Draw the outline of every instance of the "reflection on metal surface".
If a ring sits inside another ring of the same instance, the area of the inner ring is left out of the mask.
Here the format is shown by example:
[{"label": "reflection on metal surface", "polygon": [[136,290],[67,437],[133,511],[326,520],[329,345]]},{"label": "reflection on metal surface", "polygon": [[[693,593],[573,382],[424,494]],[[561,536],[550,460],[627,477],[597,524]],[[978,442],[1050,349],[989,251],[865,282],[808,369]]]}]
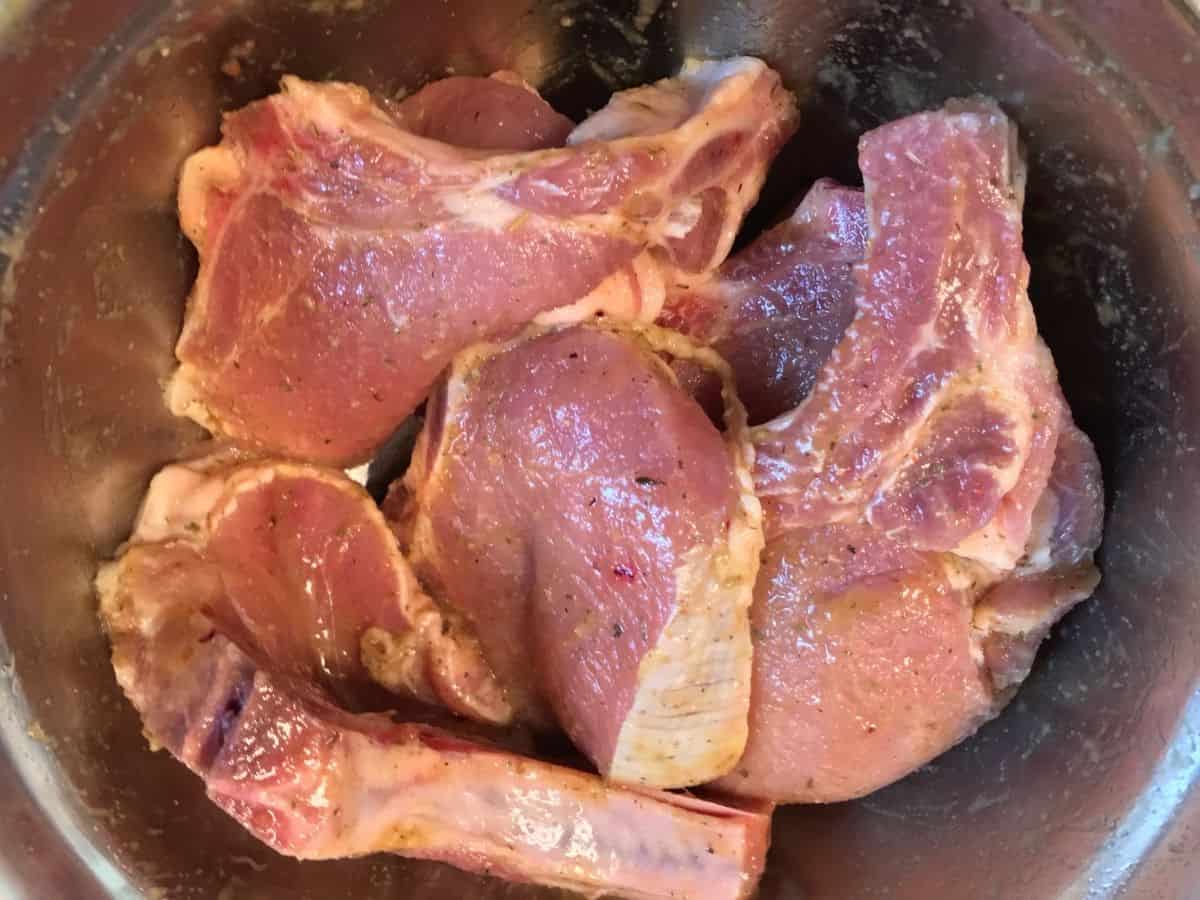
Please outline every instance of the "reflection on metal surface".
[{"label": "reflection on metal surface", "polygon": [[1187,796],[1200,780],[1200,691],[1196,691],[1184,709],[1179,728],[1165,747],[1149,781],[1150,787],[1137,798],[1133,806],[1117,825],[1085,873],[1065,894],[1091,899],[1111,897],[1121,889],[1129,887],[1136,870],[1159,840]]},{"label": "reflection on metal surface", "polygon": [[[0,634],[0,742],[5,750],[4,761],[12,766],[23,785],[36,799],[39,809],[62,839],[65,851],[74,854],[111,897],[134,897],[133,887],[78,826],[69,811],[75,799],[67,796],[67,786],[62,783],[55,758],[46,743],[46,737],[24,701],[10,650]],[[4,853],[0,858],[0,894],[13,900],[28,896],[32,900],[38,897],[35,886],[25,885]]]},{"label": "reflection on metal surface", "polygon": [[[1097,442],[1110,492],[1102,593],[1069,618],[1008,713],[919,774],[860,803],[781,811],[762,897],[1107,897],[1121,889],[1184,896],[1195,884],[1184,854],[1160,853],[1160,843],[1197,847],[1200,606],[1200,242],[1195,205],[1200,198],[1200,55],[1194,21],[1183,3],[969,0],[905,5],[864,0],[681,0],[677,3],[509,0],[311,2],[109,0],[36,4],[19,52],[0,57],[6,127],[0,134],[0,254],[9,254],[0,383],[0,629],[13,653],[22,696],[0,688],[0,814],[0,857],[29,896],[128,896],[156,887],[178,896],[361,898],[550,897],[553,892],[504,886],[433,865],[379,858],[304,866],[267,852],[204,800],[199,781],[162,754],[150,754],[112,676],[89,587],[95,561],[122,540],[149,474],[200,440],[200,432],[167,416],[159,397],[195,261],[174,220],[173,182],[184,155],[215,139],[220,113],[274,90],[281,72],[356,80],[391,96],[453,69],[465,75],[515,66],[575,116],[598,106],[613,87],[667,74],[685,54],[759,53],[780,68],[802,99],[802,129],[777,166],[753,224],[766,223],[818,175],[853,180],[856,136],[881,121],[976,90],[995,95],[1020,124],[1030,157],[1026,226],[1034,303],[1078,420]],[[50,739],[42,746],[24,731],[32,715]]]}]

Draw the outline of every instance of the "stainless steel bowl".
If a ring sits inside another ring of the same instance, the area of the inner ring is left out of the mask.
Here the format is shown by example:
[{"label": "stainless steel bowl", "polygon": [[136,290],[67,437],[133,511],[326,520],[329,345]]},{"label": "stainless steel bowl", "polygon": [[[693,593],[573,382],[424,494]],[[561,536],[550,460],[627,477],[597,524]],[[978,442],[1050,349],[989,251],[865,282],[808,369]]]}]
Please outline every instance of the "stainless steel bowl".
[{"label": "stainless steel bowl", "polygon": [[200,782],[164,754],[150,754],[112,676],[89,585],[95,563],[123,538],[149,474],[202,436],[164,411],[159,392],[196,260],[176,225],[172,189],[183,157],[216,138],[219,113],[271,91],[282,72],[348,79],[391,93],[445,73],[514,68],[577,116],[617,88],[669,73],[687,54],[757,53],[779,68],[802,98],[803,126],[777,167],[755,221],[762,223],[819,174],[853,178],[855,136],[877,123],[975,90],[995,95],[1019,121],[1031,158],[1026,224],[1034,303],[1078,420],[1096,441],[1105,467],[1109,508],[1101,592],[1064,622],[1012,708],[970,741],[902,783],[860,802],[780,812],[763,897],[1023,898],[1200,896],[1200,303],[1200,22],[1184,0],[846,0],[550,0],[273,0],[46,2],[0,1],[0,521],[0,894],[6,897],[435,898],[552,896],[549,892],[476,879],[442,866],[385,858],[305,865],[272,855],[204,800]]}]

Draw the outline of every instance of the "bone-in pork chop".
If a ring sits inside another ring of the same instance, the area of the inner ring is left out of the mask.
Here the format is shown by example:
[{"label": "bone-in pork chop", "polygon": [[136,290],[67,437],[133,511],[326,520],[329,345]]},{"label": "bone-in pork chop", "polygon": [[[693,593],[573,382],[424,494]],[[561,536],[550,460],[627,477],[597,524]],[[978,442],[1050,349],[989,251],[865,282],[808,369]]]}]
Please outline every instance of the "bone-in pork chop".
[{"label": "bone-in pork chop", "polygon": [[540,313],[575,303],[650,248],[679,270],[699,275],[721,263],[774,153],[793,126],[794,104],[775,73],[754,59],[691,64],[657,89],[687,101],[662,113],[663,128],[622,137],[605,131],[602,139],[575,135],[569,147],[520,153],[457,147],[408,132],[359,87],[284,79],[282,92],[226,117],[223,142],[188,159],[179,190],[181,225],[200,251],[200,269],[176,352],[181,364],[167,392],[171,408],[231,437],[296,458],[346,465],[363,461],[416,406],[455,352],[474,342],[511,333]]},{"label": "bone-in pork chop", "polygon": [[[326,859],[386,852],[446,862],[468,870],[582,892],[637,898],[707,897],[734,900],[751,895],[762,869],[769,835],[769,810],[754,804],[742,810],[669,794],[609,786],[598,777],[530,759],[395,716],[346,712],[331,701],[353,678],[352,665],[331,664],[323,683],[304,676],[294,661],[312,658],[312,639],[330,626],[329,612],[366,622],[384,611],[342,591],[328,595],[336,610],[305,603],[283,610],[268,593],[240,594],[238,564],[209,558],[204,544],[178,537],[134,543],[101,571],[97,583],[118,681],[140,714],[151,745],[165,748],[204,779],[208,796],[270,848],[303,859]],[[272,512],[289,506],[250,503],[241,515],[256,518],[259,533],[274,533],[297,522],[271,521]],[[321,556],[311,576],[345,580],[344,555]],[[261,627],[272,621],[281,625],[268,641]]]},{"label": "bone-in pork chop", "polygon": [[1026,294],[1027,268],[1020,243],[1021,170],[1012,123],[989,101],[968,101],[892,123],[866,135],[859,146],[871,233],[853,320],[821,369],[811,393],[796,409],[754,429],[757,485],[767,518],[768,544],[752,610],[755,657],[749,740],[744,757],[720,786],[736,792],[786,802],[836,801],[859,796],[897,779],[956,743],[997,712],[1027,672],[1038,644],[1058,617],[1095,587],[1098,577],[1092,562],[1102,519],[1099,471],[1091,445],[1072,423]]},{"label": "bone-in pork chop", "polygon": [[485,721],[503,723],[512,714],[476,643],[455,617],[442,614],[419,586],[386,521],[367,493],[340,473],[303,464],[275,461],[248,461],[217,455],[164,468],[152,481],[131,540],[135,544],[177,544],[191,549],[198,561],[194,568],[208,570],[222,585],[222,605],[208,611],[227,631],[271,658],[276,674],[320,683],[351,704],[376,685]]},{"label": "bone-in pork chop", "polygon": [[657,351],[697,358],[723,370],[714,353],[690,348],[679,336],[655,328],[631,333],[576,326],[462,353],[429,406],[429,419],[404,482],[389,501],[407,553],[432,594],[471,622],[519,717],[544,723],[553,717],[602,772],[613,779],[662,786],[694,785],[726,772],[741,753],[749,695],[750,643],[746,615],[762,542],[758,505],[752,493],[744,418],[730,391],[729,427],[723,436],[678,384]]}]

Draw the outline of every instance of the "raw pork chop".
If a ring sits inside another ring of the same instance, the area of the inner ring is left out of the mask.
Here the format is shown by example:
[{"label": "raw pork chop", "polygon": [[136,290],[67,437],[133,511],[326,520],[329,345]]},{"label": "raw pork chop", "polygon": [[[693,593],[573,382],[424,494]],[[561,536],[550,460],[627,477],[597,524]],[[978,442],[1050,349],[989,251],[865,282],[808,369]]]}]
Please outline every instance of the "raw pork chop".
[{"label": "raw pork chop", "polygon": [[[196,544],[183,538],[151,543],[134,543],[98,576],[102,615],[113,642],[113,664],[120,684],[141,715],[150,743],[168,750],[204,779],[208,796],[258,838],[281,853],[305,859],[324,859],[387,852],[447,862],[468,870],[599,895],[651,898],[698,897],[731,900],[751,895],[762,869],[769,835],[769,809],[737,809],[668,794],[609,786],[595,776],[525,758],[430,727],[376,714],[351,714],[337,707],[321,686],[298,675],[291,661],[311,654],[310,636],[329,624],[311,604],[284,611],[262,594],[232,597],[226,562],[209,562]],[[284,625],[268,647],[223,612],[233,606],[251,622],[281,619]],[[336,603],[358,619],[357,598],[338,593]],[[254,504],[259,530],[271,529],[269,514]]]},{"label": "raw pork chop", "polygon": [[684,97],[688,106],[670,108],[657,131],[601,140],[575,134],[572,146],[522,154],[455,147],[405,131],[359,87],[284,79],[282,92],[225,118],[223,143],[192,156],[184,167],[179,195],[181,225],[200,251],[201,266],[176,352],[181,364],[168,391],[171,408],[225,434],[294,457],[344,465],[363,461],[416,406],[455,352],[478,340],[511,333],[538,314],[576,302],[651,247],[684,272],[703,273],[721,262],[776,150],[792,129],[795,105],[774,72],[754,59],[689,64],[659,91]]},{"label": "raw pork chop", "polygon": [[729,390],[729,428],[724,437],[677,384],[657,351],[699,359],[727,373],[719,358],[657,328],[632,333],[577,326],[461,353],[430,405],[430,417],[402,486],[389,501],[406,551],[429,590],[473,624],[491,664],[521,718],[544,724],[552,715],[605,775],[617,780],[663,786],[693,785],[727,772],[742,752],[749,695],[750,643],[746,615],[762,542],[759,508],[752,492],[744,417]]},{"label": "raw pork chop", "polygon": [[[856,287],[853,268],[864,258],[866,242],[866,214],[862,191],[819,179],[788,219],[771,229],[708,276],[691,283],[677,276],[668,287],[661,323],[713,347],[731,364],[751,424],[759,424],[795,409],[811,390],[818,372],[854,316]],[[681,381],[709,408],[716,386],[712,376],[692,364],[676,365]]]},{"label": "raw pork chop", "polygon": [[810,396],[794,411],[760,428],[756,484],[776,530],[864,520],[920,549],[953,551],[999,568],[1011,568],[1024,550],[1033,506],[1048,478],[1061,406],[1052,359],[1037,337],[1033,312],[1025,293],[1028,271],[1021,247],[1022,163],[1016,158],[1015,129],[994,105],[969,104],[892,123],[865,136],[859,150],[870,210],[871,248],[854,321],[824,367]]},{"label": "raw pork chop", "polygon": [[195,557],[192,569],[221,584],[222,605],[207,610],[225,632],[271,659],[276,674],[319,683],[346,702],[356,702],[376,684],[484,721],[506,722],[512,714],[475,642],[453,616],[444,616],[421,590],[381,513],[363,490],[340,473],[297,463],[237,460],[217,456],[167,467],[152,480],[132,540],[136,544],[175,546]]},{"label": "raw pork chop", "polygon": [[755,642],[754,682],[747,753],[721,787],[782,802],[836,801],[859,796],[897,779],[956,743],[997,712],[1029,669],[1037,646],[1057,617],[1093,590],[1098,579],[1091,557],[1099,542],[1102,513],[1098,465],[1089,441],[1072,425],[1048,351],[1039,340],[1026,292],[1027,271],[1020,238],[1021,171],[1010,121],[990,102],[970,101],[896,122],[865,135],[860,146],[871,236],[853,322],[821,370],[811,394],[794,410],[754,430],[757,487],[764,502],[769,538],[752,613]]}]

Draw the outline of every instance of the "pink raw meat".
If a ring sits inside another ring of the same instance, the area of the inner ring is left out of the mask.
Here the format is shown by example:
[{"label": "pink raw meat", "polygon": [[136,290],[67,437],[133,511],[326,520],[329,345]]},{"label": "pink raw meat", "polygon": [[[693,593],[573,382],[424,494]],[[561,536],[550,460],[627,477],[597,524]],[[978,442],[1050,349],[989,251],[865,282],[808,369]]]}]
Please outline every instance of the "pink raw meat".
[{"label": "pink raw meat", "polygon": [[[297,458],[344,465],[363,461],[416,406],[454,353],[473,342],[510,333],[540,313],[575,303],[651,247],[678,269],[701,274],[722,261],[774,153],[793,128],[794,103],[774,72],[754,59],[687,64],[676,79],[643,90],[684,98],[655,133],[592,140],[585,122],[566,148],[517,153],[455,147],[405,131],[359,87],[284,79],[282,92],[226,117],[223,143],[192,156],[184,168],[179,195],[181,225],[200,251],[200,269],[176,352],[181,364],[167,393],[171,408],[231,437]],[[601,110],[600,124],[620,119]]]},{"label": "pink raw meat", "polygon": [[366,492],[342,474],[303,464],[215,456],[166,467],[153,479],[131,540],[135,544],[174,544],[191,549],[202,568],[219,578],[224,603],[209,610],[227,633],[271,659],[276,674],[319,683],[346,702],[356,703],[377,685],[487,722],[506,722],[512,715],[476,642],[453,616],[443,614],[420,588],[387,523]]},{"label": "pink raw meat", "polygon": [[[314,609],[281,610],[266,598],[262,609],[249,609],[256,596],[234,600],[227,590],[225,561],[213,563],[188,539],[133,543],[97,577],[102,616],[113,643],[113,664],[120,684],[139,712],[152,747],[164,747],[204,779],[208,796],[268,846],[301,859],[324,859],[387,852],[445,862],[476,872],[583,892],[635,898],[707,897],[728,900],[750,896],[761,873],[769,837],[769,808],[753,803],[739,809],[663,793],[609,786],[595,776],[515,755],[428,725],[404,723],[389,715],[349,713],[337,707],[324,687],[299,675],[292,662],[312,652],[305,630],[286,624],[269,646],[233,623],[225,612],[233,605],[250,620],[263,621],[285,614],[297,622]],[[314,617],[306,631],[319,632],[328,622]],[[331,671],[334,691],[343,671]]]},{"label": "pink raw meat", "polygon": [[[854,316],[856,287],[853,268],[863,260],[866,244],[866,213],[862,192],[823,178],[812,187],[789,218],[765,233],[710,275],[693,281],[676,274],[667,288],[665,306],[659,322],[710,345],[731,364],[751,424],[760,424],[797,407],[810,391],[820,369]],[[686,362],[675,366],[683,383],[710,409],[717,385],[710,374]]]},{"label": "pink raw meat", "polygon": [[530,151],[562,146],[575,126],[574,122],[558,113],[515,73],[500,71],[487,78],[456,76],[435,81],[389,108],[397,126],[415,135],[463,148],[512,151]]},{"label": "pink raw meat", "polygon": [[757,483],[767,519],[768,542],[752,612],[755,656],[749,739],[744,757],[720,786],[733,792],[785,802],[827,802],[861,796],[906,774],[974,731],[1011,697],[1053,621],[1093,590],[1099,578],[1091,559],[1100,539],[1102,508],[1099,468],[1089,441],[1072,425],[1049,353],[1038,337],[1026,290],[1027,269],[1020,234],[1021,169],[1012,124],[992,103],[976,99],[901,120],[867,134],[859,144],[871,233],[853,321],[821,370],[811,394],[794,410],[754,429]]},{"label": "pink raw meat", "polygon": [[902,540],[888,540],[865,524],[841,524],[787,532],[769,542],[757,584],[752,619],[755,652],[749,739],[744,756],[719,786],[735,793],[787,802],[828,802],[860,796],[901,777],[965,737],[995,711],[993,696],[971,626],[977,573],[954,556],[913,550]]},{"label": "pink raw meat", "polygon": [[430,417],[407,475],[388,503],[415,569],[432,594],[471,622],[519,717],[540,724],[556,721],[610,778],[659,786],[694,785],[728,771],[743,748],[750,673],[750,641],[746,615],[762,542],[758,505],[752,494],[744,421],[734,406],[724,437],[678,385],[656,351],[696,356],[720,367],[712,352],[692,351],[678,336],[655,329],[629,333],[578,326],[463,353],[430,403]]},{"label": "pink raw meat", "polygon": [[[756,484],[776,530],[864,519],[921,549],[953,550],[996,566],[1011,567],[1023,552],[1034,502],[1048,479],[1061,403],[1051,358],[1037,337],[1033,312],[1024,292],[1029,270],[1021,249],[1022,164],[1016,155],[1015,129],[997,108],[980,100],[894,122],[865,136],[859,149],[870,213],[871,246],[854,319],[803,404],[759,429]],[[1021,500],[1017,510],[1001,510],[1005,499]],[[1003,511],[1003,528],[986,530]]]}]

